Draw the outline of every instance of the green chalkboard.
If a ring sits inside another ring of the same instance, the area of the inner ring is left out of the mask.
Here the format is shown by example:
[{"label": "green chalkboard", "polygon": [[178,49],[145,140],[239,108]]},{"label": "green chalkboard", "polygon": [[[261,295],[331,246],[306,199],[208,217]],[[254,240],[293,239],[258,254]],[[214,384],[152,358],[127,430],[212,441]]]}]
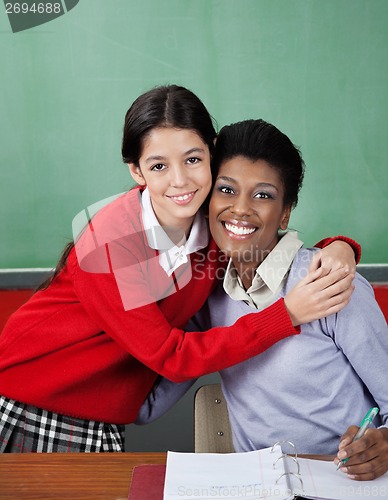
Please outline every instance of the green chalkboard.
[{"label": "green chalkboard", "polygon": [[71,238],[71,223],[74,216],[88,205],[132,187],[132,182],[119,154],[124,113],[137,95],[157,84],[176,83],[189,87],[201,97],[220,126],[240,119],[261,117],[275,124],[301,147],[307,167],[300,203],[290,222],[309,246],[324,236],[345,233],[363,244],[363,263],[388,263],[388,240],[386,217],[388,210],[388,2],[383,0],[165,0],[81,0],[77,2],[61,2],[64,12],[48,22],[14,33],[4,7],[0,13],[0,128],[1,132],[0,225],[0,268],[53,267],[61,249]]}]

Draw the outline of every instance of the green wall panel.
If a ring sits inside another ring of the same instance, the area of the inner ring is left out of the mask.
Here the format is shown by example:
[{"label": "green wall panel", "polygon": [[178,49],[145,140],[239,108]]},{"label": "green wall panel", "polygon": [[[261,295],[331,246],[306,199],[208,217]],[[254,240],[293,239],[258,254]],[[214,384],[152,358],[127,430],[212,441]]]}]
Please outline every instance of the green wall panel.
[{"label": "green wall panel", "polygon": [[0,13],[0,169],[0,268],[53,267],[61,249],[71,238],[71,223],[74,216],[88,205],[131,187],[132,183],[120,156],[121,130],[126,110],[137,95],[156,84],[177,83],[189,87],[200,96],[220,126],[245,118],[264,118],[286,132],[301,149],[306,162],[306,177],[299,204],[291,219],[291,224],[309,246],[324,236],[345,233],[363,244],[363,263],[388,263],[388,239],[386,217],[388,210],[388,2],[384,0],[144,0],[81,0],[71,10],[49,22],[14,34],[4,11]]}]

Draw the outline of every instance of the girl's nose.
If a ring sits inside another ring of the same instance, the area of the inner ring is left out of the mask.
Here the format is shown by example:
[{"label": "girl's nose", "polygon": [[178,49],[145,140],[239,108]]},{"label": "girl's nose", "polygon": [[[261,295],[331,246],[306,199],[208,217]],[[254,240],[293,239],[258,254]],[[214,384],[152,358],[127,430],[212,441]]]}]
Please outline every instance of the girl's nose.
[{"label": "girl's nose", "polygon": [[187,185],[188,181],[186,169],[182,166],[179,165],[171,167],[171,185],[175,187],[183,187]]}]

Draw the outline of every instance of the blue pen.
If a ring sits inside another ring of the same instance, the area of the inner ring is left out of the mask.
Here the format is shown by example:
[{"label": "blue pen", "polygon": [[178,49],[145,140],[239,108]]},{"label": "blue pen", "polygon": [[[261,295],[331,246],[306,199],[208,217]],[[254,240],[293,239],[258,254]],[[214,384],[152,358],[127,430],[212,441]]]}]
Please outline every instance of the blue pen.
[{"label": "blue pen", "polygon": [[[352,442],[354,442],[361,438],[364,434],[370,424],[378,413],[380,409],[376,407],[372,407],[367,413],[360,424],[360,427]],[[345,464],[349,459],[350,458],[344,458],[338,463],[337,470]]]}]

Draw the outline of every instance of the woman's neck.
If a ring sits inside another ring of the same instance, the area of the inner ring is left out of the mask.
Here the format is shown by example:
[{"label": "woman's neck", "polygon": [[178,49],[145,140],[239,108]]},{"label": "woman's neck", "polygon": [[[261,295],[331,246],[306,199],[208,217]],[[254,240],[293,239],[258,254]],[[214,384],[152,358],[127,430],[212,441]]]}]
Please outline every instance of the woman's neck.
[{"label": "woman's neck", "polygon": [[238,262],[233,261],[233,264],[242,283],[246,291],[251,287],[256,271],[256,270],[260,263],[256,264],[246,263],[240,261]]},{"label": "woman's neck", "polygon": [[256,274],[256,270],[271,252],[276,245],[280,238],[274,242],[273,248],[261,249],[256,248],[251,250],[249,253],[245,252],[243,254],[244,259],[240,258],[240,255],[231,256],[233,264],[244,287],[247,291],[251,286],[253,281]]}]

